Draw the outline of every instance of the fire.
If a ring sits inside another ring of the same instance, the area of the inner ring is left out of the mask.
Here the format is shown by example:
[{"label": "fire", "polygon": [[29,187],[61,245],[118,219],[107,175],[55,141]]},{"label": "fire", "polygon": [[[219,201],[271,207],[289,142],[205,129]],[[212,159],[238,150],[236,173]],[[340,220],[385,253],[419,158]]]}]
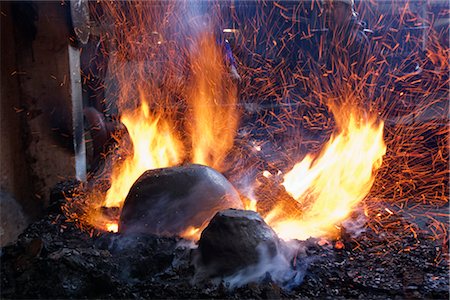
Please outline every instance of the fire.
[{"label": "fire", "polygon": [[246,201],[244,201],[244,208],[247,210],[257,211],[257,201],[254,199],[249,199]]},{"label": "fire", "polygon": [[106,207],[121,207],[131,187],[134,183],[146,170],[172,166],[178,164],[182,161],[183,146],[174,129],[170,122],[162,117],[151,112],[143,96],[141,94],[142,103],[137,109],[125,112],[122,116],[121,121],[126,127],[132,141],[133,147],[133,152],[131,157],[127,157],[123,163],[117,165],[113,170],[111,180],[111,186],[106,195],[105,204]]},{"label": "fire", "polygon": [[301,203],[304,208],[301,216],[293,216],[277,207],[268,214],[265,219],[283,239],[305,239],[311,237],[317,237],[326,235],[334,230],[334,225],[342,221],[349,215],[356,205],[362,201],[369,192],[375,179],[374,172],[381,166],[382,158],[386,151],[386,147],[383,138],[383,122],[368,121],[361,118],[357,118],[357,114],[351,113],[343,125],[339,134],[334,136],[327,142],[322,151],[317,157],[309,154],[300,162],[295,165],[292,170],[285,174],[283,184],[289,194],[297,201]]},{"label": "fire", "polygon": [[196,44],[195,50],[191,52],[191,56],[193,75],[193,83],[189,99],[189,103],[191,108],[191,118],[190,129],[193,155],[192,162],[210,166],[221,171],[224,158],[233,147],[233,140],[236,133],[238,123],[237,102],[237,90],[230,77],[223,62],[224,58],[224,52],[218,47],[213,35],[207,34],[200,38]]},{"label": "fire", "polygon": [[114,233],[118,232],[118,224],[116,223],[107,223],[106,226],[106,230],[109,232],[114,232]]},{"label": "fire", "polygon": [[[200,37],[190,51],[192,77],[188,84],[186,99],[188,106],[184,126],[189,135],[183,137],[176,127],[176,121],[161,108],[151,108],[148,103],[156,103],[156,99],[147,100],[148,94],[139,89],[140,105],[135,109],[125,109],[120,120],[127,128],[132,146],[132,153],[115,163],[111,177],[111,186],[107,193],[103,205],[107,207],[121,207],[132,185],[146,170],[173,166],[186,161],[207,165],[220,170],[223,166],[224,160],[232,147],[238,124],[237,99],[236,88],[228,74],[222,51],[212,35],[206,34]],[[383,139],[383,122],[377,122],[375,118],[362,118],[360,113],[340,107],[340,113],[335,115],[339,131],[337,135],[332,136],[318,156],[309,154],[290,171],[284,175],[283,185],[288,193],[303,206],[302,214],[287,211],[281,203],[264,216],[265,220],[282,238],[289,239],[295,238],[300,239],[323,236],[333,232],[336,224],[343,221],[366,196],[374,183],[374,172],[380,167],[386,148]],[[198,239],[203,228],[188,227],[179,235],[188,239]],[[118,229],[116,223],[103,223],[99,221],[97,225],[115,233]],[[255,199],[244,199],[246,209],[257,210],[257,203]],[[120,147],[129,148],[129,141],[123,140]],[[268,178],[273,175],[268,171],[264,171],[263,176]],[[332,108],[333,112],[339,111]]]},{"label": "fire", "polygon": [[[118,161],[113,168],[111,179],[111,186],[106,195],[104,206],[109,207],[121,207],[132,185],[146,170],[174,166],[186,160],[220,169],[226,155],[233,145],[233,140],[236,132],[238,121],[236,106],[237,99],[235,85],[228,76],[223,54],[213,35],[209,34],[203,34],[196,41],[195,50],[191,50],[191,65],[193,76],[187,95],[188,111],[189,117],[186,121],[186,127],[191,134],[190,138],[191,154],[185,145],[187,142],[181,138],[182,134],[175,127],[175,118],[162,110],[176,110],[177,106],[157,107],[152,111],[147,103],[157,103],[154,99],[147,100],[148,95],[139,89],[140,106],[133,110],[125,110],[122,115],[121,121],[127,129],[131,140],[132,148],[132,154],[125,157],[123,161]],[[127,148],[129,142],[121,141],[121,147]],[[127,82],[123,82],[125,92],[130,88]]]},{"label": "fire", "polygon": [[[226,77],[227,70],[217,40],[209,34],[197,36],[201,27],[210,33],[220,28],[219,23],[204,25],[202,18],[186,17],[190,2],[165,2],[169,5],[137,5],[133,2],[102,1],[97,20],[111,20],[117,36],[109,28],[100,38],[107,43],[109,63],[103,67],[112,75],[122,121],[129,131],[134,152],[127,156],[107,158],[114,160],[111,187],[105,200],[102,189],[88,197],[89,205],[74,200],[67,209],[67,216],[105,230],[112,219],[95,212],[103,205],[120,207],[136,178],[147,169],[167,166],[190,161],[206,164],[223,170],[223,159],[230,149],[237,120],[235,91]],[[403,13],[382,15],[370,25],[374,34],[373,67],[351,93],[370,98],[370,110],[377,110],[381,118],[392,121],[394,116],[396,125],[385,136],[390,152],[373,187],[378,200],[365,203],[364,213],[371,220],[367,226],[380,228],[378,217],[385,212],[390,216],[396,212],[416,205],[443,207],[448,204],[448,126],[443,125],[447,120],[448,53],[447,30],[436,31],[435,17],[425,19],[407,5]],[[304,238],[329,234],[367,194],[374,182],[374,173],[380,165],[386,148],[383,141],[383,123],[353,112],[349,118],[338,117],[338,132],[324,145],[320,155],[309,154],[284,176],[284,187],[295,200],[301,203],[302,212],[295,215],[280,204],[263,217],[284,238]],[[324,92],[322,76],[309,71],[306,75],[300,65],[293,71],[283,51],[298,43],[292,32],[276,30],[271,25],[278,21],[280,8],[277,3],[267,14],[270,5],[257,5],[253,14],[233,17],[233,28],[241,36],[234,41],[238,50],[248,54],[241,56],[236,52],[243,81],[239,94],[242,99],[270,99],[284,100],[293,86],[309,88],[318,96],[302,99],[309,112],[304,117],[305,127],[319,131],[328,128],[328,115],[323,113],[317,102],[328,104],[329,92]],[[289,120],[296,118],[297,110],[284,109],[276,116],[281,124],[266,121],[266,116],[261,116],[254,125],[271,132],[290,127]],[[172,103],[174,98],[187,102],[187,111],[175,122],[170,116],[176,109]],[[407,22],[412,21],[426,29],[422,35],[408,34],[406,44],[397,39],[412,28]],[[433,225],[433,236],[447,237],[447,226],[430,216]],[[366,1],[358,7],[361,17],[371,17],[373,3]],[[222,5],[213,5],[221,10],[207,13],[221,22],[228,20]],[[254,163],[236,164],[235,173],[258,168],[260,160]],[[421,73],[415,72],[399,77],[411,62],[417,62]],[[400,53],[409,55],[399,66],[391,58]],[[186,228],[186,236],[197,236],[202,229]],[[246,209],[257,210],[257,203],[252,199],[245,203]],[[379,199],[393,205],[379,213]],[[273,179],[279,176],[266,171],[261,176]],[[192,20],[200,20],[203,25],[192,28]],[[130,109],[131,102],[138,100],[143,103]],[[303,9],[304,2],[300,1],[294,13]],[[254,145],[253,153],[261,152],[261,145]],[[181,141],[173,124],[183,132]],[[394,32],[386,24],[399,24]],[[248,159],[242,150],[237,159]],[[322,43],[318,45],[320,56],[324,55]],[[306,37],[300,31],[301,39],[310,39],[309,30]],[[120,147],[129,147],[125,141],[120,141]],[[225,27],[224,33],[235,31]],[[140,87],[142,95],[136,95]]]},{"label": "fire", "polygon": [[207,226],[205,225],[201,227],[196,227],[190,226],[183,232],[180,235],[182,238],[190,240],[199,240],[202,230]]}]

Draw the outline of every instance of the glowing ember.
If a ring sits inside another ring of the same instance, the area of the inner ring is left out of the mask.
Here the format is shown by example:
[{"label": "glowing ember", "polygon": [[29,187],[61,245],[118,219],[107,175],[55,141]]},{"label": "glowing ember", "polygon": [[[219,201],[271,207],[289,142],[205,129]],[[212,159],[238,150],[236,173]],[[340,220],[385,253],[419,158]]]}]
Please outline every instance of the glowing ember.
[{"label": "glowing ember", "polygon": [[114,232],[114,233],[118,232],[118,224],[116,223],[107,223],[106,226],[106,230],[109,232]]},{"label": "glowing ember", "polygon": [[180,234],[180,237],[190,240],[199,240],[202,231],[206,225],[205,226],[201,228],[197,227],[189,226],[185,231]]},{"label": "glowing ember", "polygon": [[302,204],[305,209],[301,217],[292,215],[288,212],[282,211],[277,207],[266,216],[266,222],[273,227],[280,236],[286,239],[296,238],[301,239],[322,236],[333,230],[334,225],[344,220],[352,211],[355,206],[362,201],[369,192],[374,181],[374,172],[381,166],[382,158],[386,151],[386,147],[383,140],[383,124],[356,118],[355,114],[351,114],[347,122],[339,134],[330,139],[319,156],[315,157],[309,154],[289,172],[285,175],[283,184],[289,194]]}]

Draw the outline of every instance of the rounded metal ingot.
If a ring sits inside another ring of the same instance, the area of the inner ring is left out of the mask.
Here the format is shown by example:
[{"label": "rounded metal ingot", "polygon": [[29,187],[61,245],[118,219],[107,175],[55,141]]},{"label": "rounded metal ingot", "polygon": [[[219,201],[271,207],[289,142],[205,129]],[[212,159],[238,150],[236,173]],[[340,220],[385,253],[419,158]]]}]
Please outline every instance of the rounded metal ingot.
[{"label": "rounded metal ingot", "polygon": [[192,227],[198,228],[204,226],[218,211],[230,208],[242,208],[242,203],[238,193],[227,179],[214,169],[196,164],[184,166],[158,169],[146,171],[133,185],[126,199],[121,213],[119,225],[119,232],[124,233],[154,234],[168,236],[182,234],[187,228]]}]

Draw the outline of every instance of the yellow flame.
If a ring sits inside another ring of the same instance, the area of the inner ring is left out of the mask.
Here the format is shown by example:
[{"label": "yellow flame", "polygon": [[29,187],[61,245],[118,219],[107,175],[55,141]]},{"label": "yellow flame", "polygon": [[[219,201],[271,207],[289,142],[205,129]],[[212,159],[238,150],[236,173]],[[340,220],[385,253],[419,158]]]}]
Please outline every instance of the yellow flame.
[{"label": "yellow flame", "polygon": [[[236,133],[238,118],[236,107],[236,87],[229,77],[224,61],[224,56],[213,35],[205,34],[199,38],[196,50],[191,53],[193,80],[189,84],[188,102],[190,115],[187,119],[187,125],[190,132],[191,156],[191,162],[198,163],[220,169],[226,155],[233,145],[234,137]],[[114,165],[111,178],[111,186],[106,195],[104,206],[109,207],[121,207],[132,185],[146,170],[173,166],[182,162],[189,155],[174,125],[176,121],[167,114],[163,114],[162,110],[176,110],[177,107],[158,107],[155,112],[150,111],[146,97],[143,91],[139,90],[141,106],[134,110],[127,110],[122,114],[121,121],[127,128],[133,148],[132,155]],[[124,91],[128,91],[129,87],[124,81]],[[122,146],[127,147],[125,140]]]},{"label": "yellow flame", "polygon": [[168,120],[162,118],[161,116],[152,114],[146,102],[142,101],[142,105],[135,110],[125,112],[121,118],[122,123],[126,126],[133,145],[133,153],[131,157],[125,159],[123,163],[117,165],[113,170],[111,180],[111,186],[106,195],[105,206],[110,207],[117,206],[121,207],[131,187],[138,178],[147,170],[171,166],[178,164],[182,161],[183,146],[176,134],[173,127]]},{"label": "yellow flame", "polygon": [[116,223],[107,223],[106,226],[106,230],[109,232],[114,232],[114,233],[118,232],[118,224]]},{"label": "yellow flame", "polygon": [[246,210],[257,211],[257,201],[254,199],[248,199],[248,201],[244,201],[244,209]]},{"label": "yellow flame", "polygon": [[311,155],[307,155],[302,161],[295,165],[293,169],[285,175],[283,184],[287,191],[292,197],[303,205],[304,209],[301,216],[293,216],[277,207],[270,212],[265,219],[283,239],[303,239],[325,235],[334,231],[334,225],[344,220],[358,203],[369,193],[375,178],[374,172],[381,166],[382,158],[386,151],[386,147],[383,138],[383,123],[372,121],[365,122],[352,113],[349,117],[338,135],[331,138],[326,144],[320,155],[315,158]]}]

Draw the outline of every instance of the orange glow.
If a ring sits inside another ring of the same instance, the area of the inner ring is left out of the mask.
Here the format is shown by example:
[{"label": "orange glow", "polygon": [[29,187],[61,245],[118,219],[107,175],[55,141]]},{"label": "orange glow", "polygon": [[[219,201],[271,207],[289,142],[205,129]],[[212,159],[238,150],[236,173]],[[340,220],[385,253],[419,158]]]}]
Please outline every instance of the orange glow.
[{"label": "orange glow", "polygon": [[116,223],[107,223],[106,226],[106,230],[109,232],[114,232],[114,233],[118,232],[118,224]]},{"label": "orange glow", "polygon": [[116,206],[121,207],[131,187],[134,183],[146,170],[172,166],[180,163],[182,159],[183,145],[178,138],[174,129],[170,122],[157,115],[151,113],[147,104],[141,94],[142,104],[136,110],[126,111],[122,116],[121,121],[126,126],[133,144],[133,154],[125,159],[124,163],[116,165],[113,171],[111,179],[111,187],[106,194],[105,207],[112,207]]},{"label": "orange glow", "polygon": [[244,206],[245,210],[257,211],[257,201],[254,199],[249,199],[246,201],[244,201]]},{"label": "orange glow", "polygon": [[381,166],[382,158],[386,151],[386,147],[383,140],[383,122],[377,123],[373,121],[366,121],[361,118],[357,119],[356,114],[352,113],[344,123],[340,132],[329,140],[325,145],[321,153],[316,157],[309,154],[300,162],[295,165],[291,171],[284,175],[284,180],[283,184],[287,192],[305,208],[300,216],[294,216],[284,211],[278,206],[266,215],[265,220],[283,239],[306,239],[310,237],[317,237],[326,235],[334,231],[334,226],[345,219],[356,205],[362,201],[369,192],[375,179],[374,172]]},{"label": "orange glow", "polygon": [[[292,70],[290,47],[297,42],[296,32],[279,30],[268,26],[279,20],[278,7],[268,15],[267,5],[257,5],[253,16],[233,18],[233,28],[241,28],[232,41],[238,71],[242,78],[239,95],[243,103],[237,103],[236,87],[231,81],[218,42],[221,38],[199,32],[216,32],[224,27],[229,12],[223,5],[210,5],[215,8],[205,18],[188,15],[191,1],[162,1],[160,5],[142,5],[144,1],[98,1],[99,8],[91,11],[99,25],[107,19],[108,26],[99,26],[99,55],[92,62],[93,74],[84,74],[87,86],[92,75],[105,74],[105,114],[119,116],[131,135],[117,141],[119,146],[105,156],[105,166],[92,176],[93,180],[71,195],[63,208],[68,220],[76,222],[83,230],[92,226],[103,231],[119,219],[121,207],[133,183],[145,170],[191,162],[209,165],[235,178],[268,169],[261,174],[268,184],[278,184],[281,180],[294,205],[276,197],[259,214],[285,239],[295,238],[304,239],[311,236],[328,238],[355,207],[362,206],[368,227],[384,233],[390,233],[389,217],[412,208],[445,207],[448,203],[448,184],[449,136],[447,89],[448,85],[449,49],[446,40],[449,31],[434,24],[435,18],[425,18],[407,8],[400,14],[381,15],[370,27],[377,35],[364,76],[348,73],[346,69],[333,68],[334,73],[318,74],[307,65],[299,64]],[[298,144],[316,150],[315,132],[327,132],[333,123],[328,112],[324,113],[323,104],[329,106],[348,94],[365,102],[351,108],[363,107],[391,124],[384,138],[390,153],[384,157],[383,123],[354,110],[343,107],[331,108],[337,123],[337,130],[318,152],[308,154],[284,175],[274,170],[286,165],[284,160],[297,145],[288,143],[272,161],[265,161],[273,139],[295,130],[298,119],[305,129],[314,133],[299,139]],[[434,212],[422,212],[430,221],[431,237],[448,245],[448,225],[435,219]],[[245,121],[236,149],[231,149],[239,115],[236,109],[241,104],[252,116],[250,124]],[[302,109],[293,109],[283,101],[297,98],[297,90],[311,90],[311,96],[299,99]],[[423,34],[408,34],[406,44],[399,40],[411,27],[410,21],[423,25]],[[198,239],[203,228],[186,227],[181,235],[187,238]],[[258,207],[255,199],[243,199],[245,209],[256,211]],[[396,53],[408,53],[404,61],[388,59]],[[104,213],[103,206],[118,207],[113,216]],[[320,59],[325,57],[324,44],[322,40],[317,46]],[[275,110],[264,108],[267,100],[281,106]],[[270,133],[267,140],[261,141],[259,131]],[[229,153],[231,169],[224,165],[224,159]],[[328,82],[334,79],[340,82],[333,90]],[[309,32],[299,38],[308,40],[311,36]],[[386,24],[399,25],[386,31]],[[414,234],[413,225],[404,229]],[[298,59],[304,61],[301,50]],[[304,9],[300,0],[298,9]],[[105,198],[105,189],[111,186]],[[374,184],[374,174],[379,174]]]},{"label": "orange glow", "polygon": [[200,238],[200,236],[203,230],[206,226],[206,225],[202,227],[197,227],[189,226],[185,231],[180,234],[180,237],[190,240],[199,240]]},{"label": "orange glow", "polygon": [[224,158],[232,147],[238,124],[237,101],[237,90],[230,77],[223,62],[224,56],[215,39],[212,34],[206,34],[200,38],[196,44],[198,48],[191,52],[191,56],[193,76],[193,85],[188,99],[191,108],[190,129],[192,148],[192,159],[193,163],[203,164],[221,171]]}]

